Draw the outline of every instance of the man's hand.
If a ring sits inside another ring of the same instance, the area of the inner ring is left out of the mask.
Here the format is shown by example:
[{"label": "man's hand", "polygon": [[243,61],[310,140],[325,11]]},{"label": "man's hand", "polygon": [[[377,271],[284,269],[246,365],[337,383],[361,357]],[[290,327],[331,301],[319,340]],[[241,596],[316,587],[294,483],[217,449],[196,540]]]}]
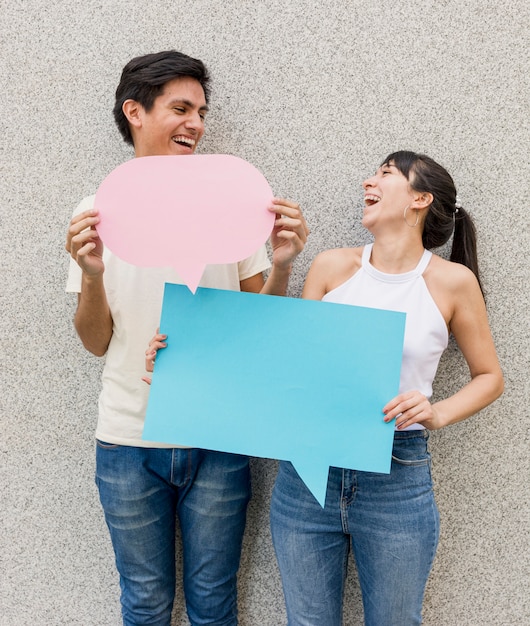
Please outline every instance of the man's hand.
[{"label": "man's hand", "polygon": [[270,238],[273,254],[273,265],[280,269],[289,269],[294,260],[303,249],[307,240],[309,232],[305,219],[298,204],[294,202],[279,198],[274,198],[269,210],[277,214],[274,227]]},{"label": "man's hand", "polygon": [[[158,328],[155,336],[150,341],[145,354],[145,367],[146,371],[152,373],[154,370],[154,364],[158,350],[167,347],[167,335],[160,333]],[[151,378],[147,376],[142,377],[142,381],[150,385],[151,383]]]},{"label": "man's hand", "polygon": [[78,264],[87,277],[95,277],[104,273],[104,264],[102,259],[103,249],[103,245],[95,229],[95,225],[99,222],[99,217],[97,211],[93,210],[89,210],[79,214],[72,218],[68,229],[65,248],[71,256]]}]

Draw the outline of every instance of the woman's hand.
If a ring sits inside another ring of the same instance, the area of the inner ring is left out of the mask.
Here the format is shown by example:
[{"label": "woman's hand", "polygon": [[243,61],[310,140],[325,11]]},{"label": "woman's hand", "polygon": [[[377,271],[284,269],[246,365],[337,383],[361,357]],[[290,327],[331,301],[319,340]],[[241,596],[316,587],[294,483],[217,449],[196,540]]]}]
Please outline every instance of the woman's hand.
[{"label": "woman's hand", "polygon": [[[167,345],[166,341],[167,339],[167,335],[159,333],[159,329],[157,329],[157,334],[150,340],[149,345],[145,353],[145,368],[147,372],[153,372],[157,353],[159,349],[164,349]],[[151,378],[147,376],[142,377],[142,381],[150,385],[151,383]]]},{"label": "woman's hand", "polygon": [[421,424],[430,430],[435,430],[444,426],[440,422],[439,417],[434,408],[424,394],[416,390],[400,394],[391,400],[383,409],[385,416],[384,421],[389,422],[394,419],[396,420],[396,427],[399,431],[416,423]]}]

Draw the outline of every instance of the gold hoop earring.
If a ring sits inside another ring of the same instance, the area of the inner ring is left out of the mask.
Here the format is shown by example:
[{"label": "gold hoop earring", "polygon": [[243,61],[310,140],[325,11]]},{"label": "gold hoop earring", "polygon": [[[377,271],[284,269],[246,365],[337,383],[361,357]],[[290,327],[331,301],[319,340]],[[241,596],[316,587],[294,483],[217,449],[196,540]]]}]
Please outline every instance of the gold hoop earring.
[{"label": "gold hoop earring", "polygon": [[416,227],[418,225],[419,217],[419,211],[416,212],[416,219],[414,224],[411,224],[408,222],[406,217],[408,209],[411,207],[407,206],[406,206],[404,210],[403,217],[404,220],[407,225],[408,226],[412,228]]}]

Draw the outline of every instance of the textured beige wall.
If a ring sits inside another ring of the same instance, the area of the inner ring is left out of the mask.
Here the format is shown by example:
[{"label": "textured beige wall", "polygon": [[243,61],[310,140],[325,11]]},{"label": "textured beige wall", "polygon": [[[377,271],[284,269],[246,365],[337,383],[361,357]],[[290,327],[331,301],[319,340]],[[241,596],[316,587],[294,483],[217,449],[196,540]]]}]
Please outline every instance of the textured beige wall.
[{"label": "textured beige wall", "polygon": [[[298,296],[311,259],[323,248],[363,243],[368,235],[359,227],[361,182],[390,150],[407,148],[424,151],[443,163],[454,175],[462,202],[476,218],[491,324],[506,377],[506,393],[496,404],[464,423],[435,434],[431,439],[437,495],[442,518],[441,543],[425,601],[425,624],[430,626],[530,624],[528,447],[529,365],[529,132],[528,3],[523,0],[325,0],[321,2],[265,0],[179,1],[5,0],[0,3],[1,286],[0,290],[1,374],[0,624],[109,626],[119,624],[118,586],[111,551],[93,482],[93,435],[101,363],[82,350],[71,325],[75,299],[63,293],[68,259],[63,247],[65,229],[74,205],[131,153],[117,135],[110,112],[115,88],[123,64],[137,54],[175,47],[208,63],[215,83],[203,152],[225,152],[245,158],[261,169],[277,193],[300,201],[312,229],[311,240],[296,267],[290,295]],[[254,493],[241,573],[241,625],[277,626],[284,623],[283,602],[268,530],[268,501],[276,467],[274,461],[254,461]],[[465,381],[465,366],[453,345],[444,359],[435,392],[441,397]],[[347,591],[346,626],[363,623],[353,572]],[[186,624],[180,595],[174,624]]]}]

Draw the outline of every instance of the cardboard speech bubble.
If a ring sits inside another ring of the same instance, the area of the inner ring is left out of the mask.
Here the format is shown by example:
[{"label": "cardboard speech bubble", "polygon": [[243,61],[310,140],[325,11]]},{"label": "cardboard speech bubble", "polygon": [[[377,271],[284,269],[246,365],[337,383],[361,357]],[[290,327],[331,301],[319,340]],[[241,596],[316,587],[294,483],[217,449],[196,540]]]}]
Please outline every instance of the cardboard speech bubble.
[{"label": "cardboard speech bubble", "polygon": [[206,265],[238,262],[250,256],[268,239],[274,224],[274,213],[267,210],[273,197],[270,186],[262,174],[251,164],[237,157],[217,154],[213,155],[152,156],[135,158],[119,166],[108,175],[97,190],[95,204],[101,218],[96,230],[104,244],[119,258],[134,265],[149,267],[174,267],[191,291],[195,292]]},{"label": "cardboard speech bubble", "polygon": [[394,424],[383,421],[382,407],[398,393],[406,314],[397,312],[323,302],[201,288],[193,295],[182,285],[166,284],[160,327],[168,336],[168,347],[159,351],[151,386],[143,436],[145,440],[291,461],[308,487],[323,507],[330,466],[385,473],[390,471]]}]

